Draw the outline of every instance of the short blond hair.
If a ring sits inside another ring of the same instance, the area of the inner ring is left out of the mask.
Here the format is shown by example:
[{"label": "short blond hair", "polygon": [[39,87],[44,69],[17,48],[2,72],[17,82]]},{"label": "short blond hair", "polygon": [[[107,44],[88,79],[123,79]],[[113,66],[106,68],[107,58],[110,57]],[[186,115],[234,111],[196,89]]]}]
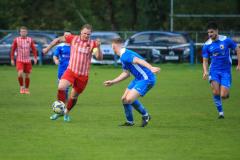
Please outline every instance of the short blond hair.
[{"label": "short blond hair", "polygon": [[122,38],[116,38],[112,40],[112,43],[117,44],[122,44],[124,42]]},{"label": "short blond hair", "polygon": [[27,30],[29,29],[25,26],[21,26],[19,30],[24,29],[22,30]]},{"label": "short blond hair", "polygon": [[88,24],[84,24],[81,28],[81,30],[85,29],[85,28],[92,31],[93,28],[92,25]]}]

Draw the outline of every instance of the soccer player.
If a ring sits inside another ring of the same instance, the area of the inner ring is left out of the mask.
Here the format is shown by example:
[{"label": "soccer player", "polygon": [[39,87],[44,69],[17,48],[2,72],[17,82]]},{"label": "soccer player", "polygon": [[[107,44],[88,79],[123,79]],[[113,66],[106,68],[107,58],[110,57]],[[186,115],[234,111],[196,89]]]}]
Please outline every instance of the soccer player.
[{"label": "soccer player", "polygon": [[[30,94],[29,88],[30,82],[30,75],[32,68],[32,66],[30,56],[30,51],[32,50],[34,57],[34,64],[37,64],[37,51],[34,42],[32,38],[27,36],[28,32],[27,27],[23,26],[21,27],[20,28],[20,36],[15,38],[12,44],[11,53],[10,52],[11,58],[11,63],[14,67],[15,64],[14,57],[15,50],[16,52],[16,67],[18,74],[18,80],[20,87],[20,93],[23,94]],[[25,76],[25,80],[24,78]]]},{"label": "soccer player", "polygon": [[[237,71],[238,70],[240,70],[240,51],[235,42],[231,39],[226,37],[227,36],[219,35],[218,32],[218,27],[216,23],[212,22],[210,22],[207,27],[207,30],[209,38],[205,43],[202,49],[203,65],[203,79],[206,80],[208,76],[211,87],[213,95],[213,100],[217,109],[219,115],[218,116],[219,120],[224,118],[224,113],[222,103],[222,99],[226,99],[229,98],[229,91],[231,84],[231,66],[232,64],[230,54],[230,49],[235,50],[237,51],[238,59]],[[210,56],[211,62],[209,69],[209,73],[208,70],[208,60]]]},{"label": "soccer player", "polygon": [[124,80],[130,76],[130,73],[136,78],[130,82],[121,99],[122,101],[127,121],[123,124],[120,126],[133,126],[134,122],[132,112],[132,107],[136,109],[142,116],[142,122],[141,126],[144,127],[146,126],[151,118],[149,114],[146,110],[145,108],[138,99],[140,97],[145,95],[155,84],[156,79],[154,74],[160,71],[160,67],[154,67],[145,61],[140,55],[135,52],[132,51],[125,48],[123,48],[123,42],[121,38],[117,38],[112,41],[112,47],[115,53],[119,56],[122,63],[123,72],[117,77],[114,79],[105,81],[104,84],[106,86],[110,86],[114,84],[116,84],[123,80]]},{"label": "soccer player", "polygon": [[[70,55],[70,45],[67,43],[60,43],[57,47],[55,51],[54,50],[53,60],[56,65],[58,65],[58,83],[61,78],[63,74],[67,68],[69,63]],[[65,31],[64,33],[64,37],[65,36],[72,34],[68,31]],[[66,90],[66,101],[68,98],[68,94],[69,86]]]},{"label": "soccer player", "polygon": [[[76,104],[78,96],[82,93],[86,86],[88,81],[88,77],[93,48],[97,48],[95,55],[98,60],[102,60],[103,56],[101,51],[100,48],[100,40],[90,40],[90,36],[92,31],[92,26],[88,24],[84,24],[86,25],[83,25],[80,31],[80,35],[68,35],[57,38],[51,42],[49,46],[48,47],[43,49],[43,53],[46,54],[51,48],[59,43],[64,42],[69,43],[71,47],[70,59],[69,64],[67,69],[62,76],[58,86],[58,90],[57,97],[59,101],[65,102],[66,100],[66,89],[72,84],[72,88],[71,92],[70,97],[67,102],[66,109],[64,113],[64,121],[68,122],[69,121],[70,121],[69,113],[72,108]],[[50,119],[55,120],[61,116],[62,115],[56,114],[55,114],[50,117]]]}]

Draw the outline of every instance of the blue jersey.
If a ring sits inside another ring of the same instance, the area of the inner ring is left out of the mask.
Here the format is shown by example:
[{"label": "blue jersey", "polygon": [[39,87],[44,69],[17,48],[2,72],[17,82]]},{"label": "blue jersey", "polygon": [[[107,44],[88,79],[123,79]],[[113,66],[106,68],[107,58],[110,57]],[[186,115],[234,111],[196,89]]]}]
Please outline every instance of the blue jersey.
[{"label": "blue jersey", "polygon": [[225,36],[219,35],[218,39],[219,40],[213,41],[210,39],[207,41],[205,43],[202,50],[202,57],[204,58],[208,58],[210,57],[211,61],[210,68],[209,66],[210,72],[214,70],[221,70],[230,71],[232,62],[230,54],[230,49],[236,49],[237,45],[234,41],[229,38],[228,38]]},{"label": "blue jersey", "polygon": [[133,63],[133,59],[136,57],[140,59],[143,59],[143,57],[142,57],[138,54],[137,53],[127,49],[123,48],[122,50],[121,48],[121,52],[120,61],[121,59],[123,69],[126,70],[130,71],[130,73],[134,76],[136,80],[146,80],[155,81],[155,75],[147,68],[141,65]]},{"label": "blue jersey", "polygon": [[54,56],[58,57],[59,61],[58,72],[58,78],[60,79],[63,74],[67,68],[69,63],[70,55],[70,45],[64,43],[60,43],[62,44],[58,45],[54,53]]}]

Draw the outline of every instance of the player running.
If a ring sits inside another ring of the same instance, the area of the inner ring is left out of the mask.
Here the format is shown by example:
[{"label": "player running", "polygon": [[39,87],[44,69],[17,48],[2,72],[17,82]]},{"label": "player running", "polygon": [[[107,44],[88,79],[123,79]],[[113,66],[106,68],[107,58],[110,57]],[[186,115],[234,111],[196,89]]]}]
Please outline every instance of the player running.
[{"label": "player running", "polygon": [[104,84],[106,86],[110,86],[124,80],[130,76],[130,73],[136,78],[130,82],[121,99],[122,101],[125,112],[125,114],[127,121],[123,124],[120,126],[133,126],[134,122],[132,112],[132,107],[134,107],[142,116],[142,122],[141,127],[145,127],[147,125],[151,118],[149,114],[146,110],[144,106],[142,105],[138,99],[141,95],[142,97],[155,85],[156,79],[154,73],[156,73],[160,71],[160,67],[154,67],[145,61],[140,55],[135,52],[132,51],[125,48],[123,48],[123,42],[121,38],[117,38],[112,41],[112,47],[115,53],[119,56],[122,63],[123,72],[117,77],[114,79],[105,81]]},{"label": "player running", "polygon": [[[100,49],[100,41],[98,40],[90,40],[90,36],[92,31],[92,26],[88,24],[87,24],[82,27],[80,31],[80,35],[68,35],[57,38],[51,42],[49,46],[47,48],[43,49],[43,53],[46,54],[51,48],[59,43],[64,42],[69,43],[71,47],[70,59],[69,64],[67,69],[62,76],[58,86],[58,92],[57,97],[59,101],[65,102],[66,100],[66,89],[72,84],[72,88],[71,92],[70,97],[67,102],[67,107],[64,113],[64,121],[68,122],[69,121],[70,121],[69,113],[70,111],[76,103],[78,97],[80,93],[82,93],[86,86],[87,85],[90,66],[91,59],[92,55],[93,48],[97,48],[95,55],[98,60],[102,60],[103,56]],[[56,114],[55,114],[50,117],[54,121],[62,115]]]},{"label": "player running", "polygon": [[[37,64],[37,50],[35,46],[34,42],[32,38],[27,36],[28,32],[27,27],[24,26],[20,27],[20,36],[15,38],[12,44],[11,51],[10,56],[11,54],[11,65],[15,66],[14,58],[14,54],[16,50],[16,67],[18,74],[18,80],[20,87],[20,93],[23,94],[30,94],[29,88],[30,82],[30,75],[32,68],[32,66],[30,56],[30,51],[32,50],[34,57],[34,64]],[[24,78],[25,76],[25,80]]]},{"label": "player running", "polygon": [[[54,52],[53,56],[53,60],[56,65],[58,65],[58,82],[59,82],[62,76],[66,70],[68,66],[70,58],[70,45],[67,43],[60,43],[57,47],[55,51]],[[64,37],[65,36],[72,34],[68,31],[65,31],[64,33]],[[66,101],[68,98],[68,94],[69,86],[66,90]]]},{"label": "player running", "polygon": [[[208,78],[211,85],[211,87],[213,94],[213,98],[214,102],[219,114],[218,118],[223,120],[224,116],[224,113],[221,99],[225,99],[229,98],[229,90],[231,86],[231,66],[232,64],[230,54],[230,49],[235,50],[236,50],[238,57],[238,61],[237,70],[240,70],[240,50],[236,43],[231,39],[226,37],[227,36],[219,35],[218,32],[218,27],[216,23],[212,22],[208,24],[207,29],[208,34],[209,38],[205,43],[202,49],[203,65],[203,79],[206,80],[208,76]],[[211,62],[209,69],[209,73],[208,70],[208,60],[210,56]]]}]

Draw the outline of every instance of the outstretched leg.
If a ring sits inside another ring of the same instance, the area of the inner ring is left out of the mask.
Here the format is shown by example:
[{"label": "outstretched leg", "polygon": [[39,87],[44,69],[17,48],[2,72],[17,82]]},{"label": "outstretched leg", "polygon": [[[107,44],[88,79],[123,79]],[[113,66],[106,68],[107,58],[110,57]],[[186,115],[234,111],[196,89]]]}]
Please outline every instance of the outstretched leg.
[{"label": "outstretched leg", "polygon": [[221,86],[221,91],[220,95],[221,93],[221,98],[224,99],[228,99],[229,97],[229,88],[225,87],[226,86]]},{"label": "outstretched leg", "polygon": [[[66,90],[71,83],[68,81],[64,79],[63,79],[59,81],[58,88],[57,99],[65,103],[66,101]],[[50,117],[51,120],[55,120],[59,118],[59,117],[63,115],[58,114],[54,114],[51,116]]]},{"label": "outstretched leg", "polygon": [[220,92],[221,87],[220,89],[220,84],[218,82],[214,81],[212,81],[211,84],[211,86],[213,94],[213,98],[214,102],[219,114],[219,118],[222,119],[220,118],[224,118],[224,114],[222,104]]},{"label": "outstretched leg", "polygon": [[58,85],[58,92],[57,96],[58,100],[62,101],[63,102],[67,101],[66,100],[66,92],[67,88],[72,84],[67,80],[63,79],[61,79]]},{"label": "outstretched leg", "polygon": [[130,104],[141,114],[142,114],[142,123],[141,127],[145,127],[147,125],[151,118],[147,111],[146,110],[143,106],[137,99],[141,96],[138,91],[134,88],[130,90],[129,91],[125,99],[125,103]]},{"label": "outstretched leg", "polygon": [[29,88],[30,82],[30,73],[25,73],[25,91],[23,91],[27,94],[30,94]]},{"label": "outstretched leg", "polygon": [[19,70],[18,73],[18,80],[20,87],[20,93],[23,94],[24,92],[23,78],[23,70]]},{"label": "outstretched leg", "polygon": [[133,120],[132,108],[131,104],[126,103],[125,98],[126,100],[126,97],[129,91],[129,89],[126,89],[121,99],[122,101],[122,102],[124,109],[125,116],[127,120],[128,121],[120,126],[132,126],[134,125]]}]

